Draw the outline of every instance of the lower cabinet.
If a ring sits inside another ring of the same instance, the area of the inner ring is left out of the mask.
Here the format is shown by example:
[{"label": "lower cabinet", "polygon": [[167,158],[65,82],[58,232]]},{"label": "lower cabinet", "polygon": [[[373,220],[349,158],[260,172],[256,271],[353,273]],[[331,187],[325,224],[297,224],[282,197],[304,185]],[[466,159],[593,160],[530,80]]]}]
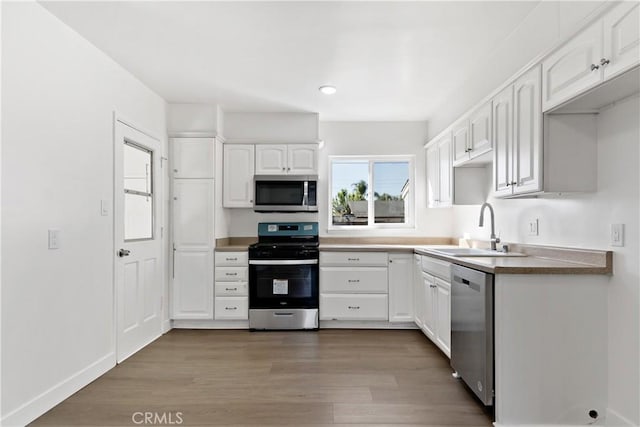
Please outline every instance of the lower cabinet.
[{"label": "lower cabinet", "polygon": [[213,252],[209,250],[175,250],[173,256],[172,305],[172,319],[213,319]]},{"label": "lower cabinet", "polygon": [[320,320],[380,321],[389,321],[388,274],[388,266],[389,258],[387,253],[375,252],[338,252],[322,251],[320,255]]},{"label": "lower cabinet", "polygon": [[389,322],[413,322],[413,254],[389,254],[388,280],[389,284]]},{"label": "lower cabinet", "polygon": [[216,252],[215,257],[216,264],[215,273],[215,320],[244,320],[248,319],[248,252]]},{"label": "lower cabinet", "polygon": [[424,284],[422,275],[421,256],[416,254],[414,257],[413,297],[413,304],[414,322],[421,330],[423,327],[424,317],[424,309],[425,299]]},{"label": "lower cabinet", "polygon": [[414,317],[416,325],[421,328],[424,334],[436,344],[449,358],[450,356],[451,328],[451,303],[450,264],[430,257],[422,256],[420,262],[415,261],[417,271],[419,265],[420,280],[414,283],[415,307],[416,313]]}]

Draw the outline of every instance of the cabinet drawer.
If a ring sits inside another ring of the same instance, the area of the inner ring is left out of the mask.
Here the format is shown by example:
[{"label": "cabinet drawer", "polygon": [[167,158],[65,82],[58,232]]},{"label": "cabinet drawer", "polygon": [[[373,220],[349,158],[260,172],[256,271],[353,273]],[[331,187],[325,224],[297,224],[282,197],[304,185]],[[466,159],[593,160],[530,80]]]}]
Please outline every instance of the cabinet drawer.
[{"label": "cabinet drawer", "polygon": [[387,295],[375,294],[320,294],[320,320],[388,320],[388,300]]},{"label": "cabinet drawer", "polygon": [[320,265],[346,266],[386,266],[388,261],[388,254],[385,252],[320,252]]},{"label": "cabinet drawer", "polygon": [[244,320],[248,319],[248,297],[216,297],[215,302],[215,319],[219,320],[222,319],[235,319]]},{"label": "cabinet drawer", "polygon": [[422,256],[421,265],[423,271],[435,276],[437,276],[450,282],[451,263],[434,258],[426,256]]},{"label": "cabinet drawer", "polygon": [[216,297],[223,296],[248,296],[248,282],[217,282],[215,285],[215,293]]},{"label": "cabinet drawer", "polygon": [[320,267],[320,292],[327,293],[382,293],[386,294],[388,290],[387,271],[387,267]]},{"label": "cabinet drawer", "polygon": [[248,267],[215,267],[215,280],[220,282],[237,281],[248,281]]},{"label": "cabinet drawer", "polygon": [[215,253],[215,266],[244,266],[248,265],[248,252],[226,252],[223,251]]}]

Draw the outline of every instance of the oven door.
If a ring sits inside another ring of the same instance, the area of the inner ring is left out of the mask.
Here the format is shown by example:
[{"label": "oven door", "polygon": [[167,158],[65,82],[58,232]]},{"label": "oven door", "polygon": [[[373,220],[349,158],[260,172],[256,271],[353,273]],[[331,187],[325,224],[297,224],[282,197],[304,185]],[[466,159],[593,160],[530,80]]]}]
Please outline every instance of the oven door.
[{"label": "oven door", "polygon": [[296,308],[318,308],[319,302],[318,259],[308,259],[304,260],[249,260],[249,309]]}]

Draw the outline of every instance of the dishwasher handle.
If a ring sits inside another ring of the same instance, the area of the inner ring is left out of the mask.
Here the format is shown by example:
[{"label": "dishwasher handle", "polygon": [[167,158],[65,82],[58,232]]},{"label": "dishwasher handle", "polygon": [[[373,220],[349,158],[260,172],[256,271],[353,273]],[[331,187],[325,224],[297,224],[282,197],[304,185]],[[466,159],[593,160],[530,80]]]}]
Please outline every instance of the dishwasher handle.
[{"label": "dishwasher handle", "polygon": [[466,286],[476,291],[480,292],[482,287],[481,284],[475,283],[469,280],[459,276],[460,275],[453,274],[452,276],[453,282],[461,285]]}]

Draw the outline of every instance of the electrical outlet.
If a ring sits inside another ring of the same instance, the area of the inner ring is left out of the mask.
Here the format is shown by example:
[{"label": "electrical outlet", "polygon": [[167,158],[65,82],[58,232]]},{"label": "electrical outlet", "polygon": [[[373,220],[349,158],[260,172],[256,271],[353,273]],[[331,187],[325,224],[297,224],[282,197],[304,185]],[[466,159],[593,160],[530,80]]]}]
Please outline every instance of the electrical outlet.
[{"label": "electrical outlet", "polygon": [[537,219],[530,220],[528,223],[528,235],[531,236],[537,236],[539,235],[538,226],[538,221],[540,221],[536,218]]},{"label": "electrical outlet", "polygon": [[624,224],[611,224],[611,246],[616,246],[620,247],[624,246]]}]

